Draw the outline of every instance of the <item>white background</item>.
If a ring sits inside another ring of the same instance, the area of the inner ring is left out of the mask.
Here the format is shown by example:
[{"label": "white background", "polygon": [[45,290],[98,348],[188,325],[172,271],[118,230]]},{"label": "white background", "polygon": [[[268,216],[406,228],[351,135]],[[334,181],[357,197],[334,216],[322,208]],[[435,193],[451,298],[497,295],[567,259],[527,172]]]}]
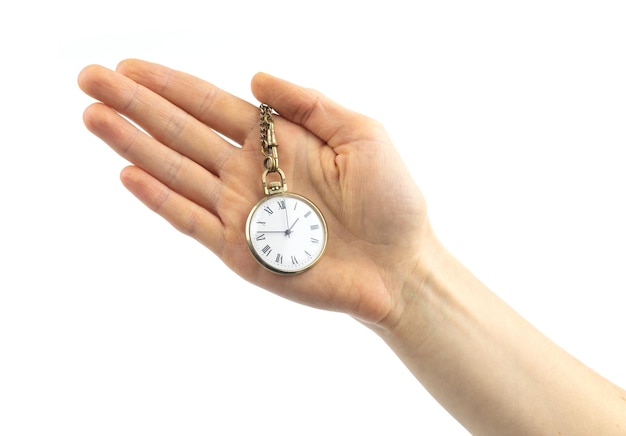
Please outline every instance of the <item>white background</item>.
[{"label": "white background", "polygon": [[248,81],[256,71],[265,71],[322,91],[342,104],[383,121],[425,195],[436,232],[452,252],[505,301],[572,354],[622,387],[626,386],[625,317],[626,127],[626,8],[622,1],[441,1],[437,2],[245,1],[113,1],[4,2],[0,9],[1,64],[0,125],[0,435],[226,435],[467,434],[429,395],[376,336],[346,316],[314,310],[278,298],[239,279],[197,242],[180,235],[126,192],[117,179],[124,162],[82,126],[82,111],[92,101],[76,87],[76,77],[83,66],[95,62],[112,68],[124,57],[144,58],[196,74],[253,103]]}]

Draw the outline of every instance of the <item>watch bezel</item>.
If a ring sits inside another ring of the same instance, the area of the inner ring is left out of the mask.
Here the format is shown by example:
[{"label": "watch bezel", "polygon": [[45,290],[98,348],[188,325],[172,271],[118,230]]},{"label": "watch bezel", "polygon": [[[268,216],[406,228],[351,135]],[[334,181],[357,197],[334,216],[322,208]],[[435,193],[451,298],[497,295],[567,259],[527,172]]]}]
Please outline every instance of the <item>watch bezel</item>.
[{"label": "watch bezel", "polygon": [[[328,233],[328,228],[324,216],[318,207],[309,199],[301,195],[288,192],[284,192],[263,197],[254,205],[250,212],[246,221],[245,234],[249,250],[252,254],[256,261],[266,269],[274,273],[282,275],[296,275],[307,271],[317,264],[324,254],[327,247]],[[323,228],[323,235],[322,248],[318,255],[310,264],[298,269],[288,269],[290,270],[281,269],[272,264],[268,263],[256,250],[252,241],[250,227],[253,216],[259,207],[267,201],[280,197],[289,197],[294,198],[307,204],[319,217]]]}]

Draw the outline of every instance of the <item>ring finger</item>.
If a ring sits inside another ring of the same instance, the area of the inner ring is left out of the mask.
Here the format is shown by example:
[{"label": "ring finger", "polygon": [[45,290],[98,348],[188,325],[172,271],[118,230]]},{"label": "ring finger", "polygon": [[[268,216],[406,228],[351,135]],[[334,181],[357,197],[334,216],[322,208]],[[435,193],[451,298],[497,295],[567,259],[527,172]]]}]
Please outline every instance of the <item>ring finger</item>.
[{"label": "ring finger", "polygon": [[95,103],[86,109],[84,116],[84,121],[87,128],[106,143],[121,156],[153,176],[166,186],[215,214],[216,201],[220,194],[220,190],[222,185],[216,176],[189,158],[162,144],[154,138],[144,133],[122,117],[114,110],[103,104]]}]

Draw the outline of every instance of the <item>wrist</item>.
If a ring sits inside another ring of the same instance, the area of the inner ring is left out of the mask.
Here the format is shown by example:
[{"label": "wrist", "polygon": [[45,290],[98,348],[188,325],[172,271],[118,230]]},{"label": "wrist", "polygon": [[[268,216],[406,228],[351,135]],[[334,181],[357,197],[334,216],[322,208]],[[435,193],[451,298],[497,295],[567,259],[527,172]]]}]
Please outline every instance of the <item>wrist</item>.
[{"label": "wrist", "polygon": [[391,308],[386,316],[378,322],[368,326],[394,348],[408,346],[412,355],[420,344],[427,341],[439,324],[440,313],[437,309],[439,297],[436,295],[444,284],[440,278],[454,259],[443,246],[429,227],[420,239],[419,248],[414,256],[405,262],[395,263],[389,270],[389,276],[395,279],[390,292],[392,300]]},{"label": "wrist", "polygon": [[420,238],[420,249],[410,265],[399,266],[397,273],[402,279],[393,295],[394,301],[388,315],[378,323],[369,327],[383,339],[402,360],[426,357],[438,353],[450,334],[451,323],[459,326],[464,323],[465,317],[483,316],[483,310],[487,307],[497,306],[495,310],[500,310],[500,300],[494,295],[442,245],[433,232],[429,231]]}]

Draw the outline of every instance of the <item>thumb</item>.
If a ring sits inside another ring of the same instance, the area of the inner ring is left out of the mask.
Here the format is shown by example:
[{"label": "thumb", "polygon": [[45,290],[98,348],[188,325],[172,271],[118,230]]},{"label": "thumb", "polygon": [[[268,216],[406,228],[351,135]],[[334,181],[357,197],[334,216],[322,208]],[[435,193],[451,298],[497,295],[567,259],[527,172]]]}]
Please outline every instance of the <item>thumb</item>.
[{"label": "thumb", "polygon": [[370,120],[366,117],[341,106],[317,91],[309,88],[304,88],[282,79],[263,73],[257,73],[252,80],[251,86],[253,94],[258,100],[271,106],[284,118],[304,127],[332,147],[344,142],[349,136],[353,138],[357,129],[363,131],[364,121]]}]

